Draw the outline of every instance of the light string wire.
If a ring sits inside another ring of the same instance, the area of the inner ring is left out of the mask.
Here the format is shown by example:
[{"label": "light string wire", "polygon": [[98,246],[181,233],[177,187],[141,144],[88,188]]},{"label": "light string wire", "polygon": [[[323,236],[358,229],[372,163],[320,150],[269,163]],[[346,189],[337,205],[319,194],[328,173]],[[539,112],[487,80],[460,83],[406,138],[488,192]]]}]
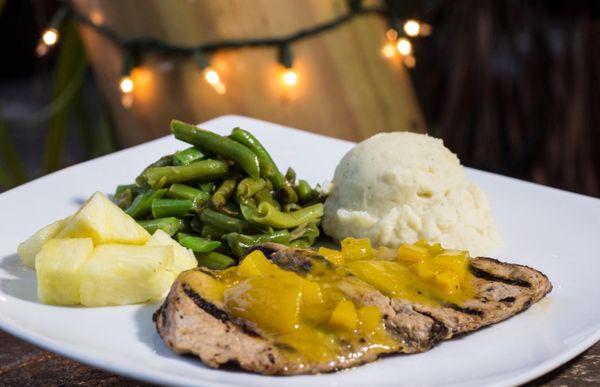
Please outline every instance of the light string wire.
[{"label": "light string wire", "polygon": [[122,77],[119,81],[119,88],[121,89],[123,106],[127,108],[132,105],[134,84],[130,76],[132,71],[139,63],[143,52],[152,51],[168,54],[192,57],[200,68],[204,78],[215,90],[218,94],[225,94],[226,88],[215,69],[210,67],[210,56],[219,50],[264,47],[274,47],[278,49],[277,61],[283,66],[284,72],[281,79],[284,86],[293,87],[298,81],[298,75],[293,68],[293,58],[291,46],[297,42],[337,28],[360,16],[376,14],[387,18],[390,28],[386,34],[387,43],[382,49],[383,56],[389,58],[399,53],[407,67],[414,67],[415,59],[412,53],[412,45],[408,37],[428,36],[432,29],[428,24],[409,19],[404,22],[405,36],[398,36],[401,30],[398,16],[387,7],[377,6],[364,6],[360,0],[348,0],[348,11],[329,20],[289,34],[276,37],[219,40],[206,42],[195,46],[176,45],[154,37],[146,36],[127,38],[105,25],[95,22],[88,16],[78,11],[69,0],[62,0],[62,5],[57,11],[41,37],[36,52],[40,56],[45,55],[58,40],[60,27],[68,16],[75,21],[87,26],[119,47],[123,53]]}]

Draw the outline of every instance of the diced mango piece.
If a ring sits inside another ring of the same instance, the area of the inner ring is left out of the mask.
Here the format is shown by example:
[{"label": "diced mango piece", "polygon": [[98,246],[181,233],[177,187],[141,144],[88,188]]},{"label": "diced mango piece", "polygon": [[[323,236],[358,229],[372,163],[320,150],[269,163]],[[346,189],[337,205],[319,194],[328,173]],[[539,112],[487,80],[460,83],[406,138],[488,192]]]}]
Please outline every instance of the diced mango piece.
[{"label": "diced mango piece", "polygon": [[56,237],[63,238],[91,237],[96,245],[106,243],[119,243],[136,244],[140,245],[146,243],[150,237],[149,233],[132,218],[100,192],[96,192],[79,210],[69,221]]},{"label": "diced mango piece", "polygon": [[305,279],[301,278],[302,282],[303,302],[308,305],[318,304],[323,302],[323,296],[321,288],[319,284],[315,282]]},{"label": "diced mango piece", "polygon": [[38,284],[37,292],[39,300],[47,304],[64,305],[75,305],[80,303],[80,269],[92,252],[93,248],[93,242],[91,238],[76,238],[72,239],[50,239],[44,244],[35,261]]},{"label": "diced mango piece", "polygon": [[409,244],[403,244],[398,248],[397,255],[397,259],[401,261],[416,262],[424,259],[428,257],[429,252],[427,248]]},{"label": "diced mango piece", "polygon": [[341,250],[343,254],[346,261],[369,259],[373,257],[373,251],[370,240],[367,238],[347,238],[341,241]]},{"label": "diced mango piece", "polygon": [[330,318],[329,323],[332,327],[348,331],[352,331],[357,328],[358,322],[358,318],[356,309],[352,301],[346,300],[341,300],[336,306],[333,311]]},{"label": "diced mango piece", "polygon": [[299,314],[302,296],[302,288],[299,282],[286,280],[288,277],[281,277],[273,278],[267,275],[259,275],[250,277],[225,291],[224,298],[226,309],[233,315],[253,322],[256,326],[271,332],[285,333],[290,332],[297,328],[299,323]]},{"label": "diced mango piece", "polygon": [[240,275],[248,277],[262,275],[271,274],[279,268],[268,260],[265,256],[263,252],[259,250],[254,250],[243,259],[239,265],[237,269]]},{"label": "diced mango piece", "polygon": [[417,274],[422,278],[427,280],[432,279],[436,276],[437,272],[435,268],[429,260],[420,260],[413,266]]},{"label": "diced mango piece", "polygon": [[435,256],[444,252],[444,248],[442,247],[440,243],[435,243],[431,244],[425,240],[420,240],[414,244],[417,246],[426,248],[429,252],[430,256]]},{"label": "diced mango piece", "polygon": [[173,265],[168,270],[172,271],[176,276],[183,271],[197,267],[198,263],[192,251],[182,246],[176,241],[170,237],[167,233],[160,229],[157,229],[149,240],[144,244],[147,246],[173,246]]},{"label": "diced mango piece", "polygon": [[440,287],[443,290],[449,294],[453,294],[460,291],[460,279],[459,275],[451,271],[445,271],[438,273],[435,277],[435,281]]},{"label": "diced mango piece", "polygon": [[469,259],[466,252],[460,251],[447,251],[441,254],[440,254],[433,258],[433,262],[437,265],[458,275],[460,280],[464,279],[467,273],[468,269]]},{"label": "diced mango piece", "polygon": [[348,263],[347,267],[352,274],[365,282],[378,289],[387,295],[394,296],[399,296],[398,291],[404,288],[410,277],[410,273],[408,268],[396,262],[373,260],[363,260]]},{"label": "diced mango piece", "polygon": [[380,326],[382,317],[380,312],[378,308],[373,306],[363,306],[358,311],[358,317],[360,324],[361,330],[366,333],[370,333],[376,331]]},{"label": "diced mango piece", "polygon": [[42,248],[45,242],[54,237],[64,228],[69,218],[65,218],[54,222],[46,226],[39,230],[33,235],[19,245],[17,249],[17,252],[22,261],[28,266],[35,269],[35,258]]},{"label": "diced mango piece", "polygon": [[170,287],[174,279],[173,273],[168,270],[173,264],[173,246],[142,246],[118,244],[98,245],[89,258],[81,268],[81,304],[88,306],[99,306],[132,304],[145,302],[161,298]]},{"label": "diced mango piece", "polygon": [[320,247],[318,250],[318,254],[325,258],[328,261],[335,265],[340,266],[338,265],[343,265],[345,262],[344,256],[342,252],[337,250],[331,249],[324,247]]}]

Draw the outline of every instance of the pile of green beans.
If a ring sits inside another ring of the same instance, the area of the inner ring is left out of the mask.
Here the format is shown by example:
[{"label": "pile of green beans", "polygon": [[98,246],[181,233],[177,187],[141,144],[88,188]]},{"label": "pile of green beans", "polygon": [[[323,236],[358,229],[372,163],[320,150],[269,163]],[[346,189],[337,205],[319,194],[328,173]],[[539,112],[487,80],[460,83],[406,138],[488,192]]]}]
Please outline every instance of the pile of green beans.
[{"label": "pile of green beans", "polygon": [[296,173],[291,168],[283,175],[263,145],[249,132],[235,127],[229,136],[224,136],[175,120],[171,124],[172,133],[178,139],[188,143],[192,146],[163,157],[148,166],[136,179],[134,184],[118,186],[112,199],[150,233],[160,229],[172,236],[183,246],[194,251],[200,265],[216,269],[222,269],[235,264],[249,248],[260,243],[275,242],[297,247],[310,247],[318,236],[325,198],[318,186],[314,188],[304,180],[296,181]]}]

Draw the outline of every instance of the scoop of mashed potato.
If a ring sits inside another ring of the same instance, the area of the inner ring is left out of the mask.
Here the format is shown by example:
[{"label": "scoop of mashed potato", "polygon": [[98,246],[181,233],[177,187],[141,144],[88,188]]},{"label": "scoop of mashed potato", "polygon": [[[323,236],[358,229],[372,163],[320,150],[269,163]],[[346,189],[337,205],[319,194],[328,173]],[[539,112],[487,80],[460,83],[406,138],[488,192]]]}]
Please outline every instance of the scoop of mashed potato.
[{"label": "scoop of mashed potato", "polygon": [[476,184],[467,181],[464,170],[457,156],[444,146],[442,140],[425,135],[406,132],[395,132],[378,134],[360,143],[346,154],[336,169],[329,197],[325,204],[323,226],[325,233],[339,241],[347,237],[367,237],[377,246],[397,247],[403,243],[413,243],[422,239],[432,242],[440,242],[445,248],[468,250],[473,257],[488,254],[498,247],[500,241],[486,196]]}]

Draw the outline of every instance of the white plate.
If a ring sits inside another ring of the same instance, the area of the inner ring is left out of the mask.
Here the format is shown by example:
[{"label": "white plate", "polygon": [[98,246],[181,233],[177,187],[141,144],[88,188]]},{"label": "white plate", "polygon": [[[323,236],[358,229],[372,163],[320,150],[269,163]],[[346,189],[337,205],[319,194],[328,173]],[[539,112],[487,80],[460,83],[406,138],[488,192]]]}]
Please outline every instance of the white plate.
[{"label": "white plate", "polygon": [[[371,364],[333,374],[315,376],[269,377],[240,372],[215,370],[206,367],[194,358],[176,356],[165,347],[155,331],[151,315],[158,305],[144,305],[98,308],[58,307],[40,304],[36,299],[35,273],[21,264],[15,252],[17,244],[43,225],[74,212],[81,202],[95,191],[112,192],[117,184],[131,182],[143,167],[163,155],[186,146],[170,136],[74,166],[24,185],[0,195],[0,236],[0,328],[31,342],[79,361],[132,377],[163,384],[219,386],[312,386],[461,385],[470,386],[519,384],[539,376],[576,356],[600,339],[600,310],[597,306],[600,288],[600,200],[548,188],[472,169],[467,172],[488,193],[505,245],[496,256],[504,260],[529,265],[547,273],[555,288],[548,297],[525,312],[507,321],[458,339],[445,342],[424,354],[391,356]],[[300,176],[314,183],[330,179],[337,163],[353,144],[239,116],[226,116],[204,123],[201,127],[227,134],[235,125],[251,130],[266,146],[282,169],[292,165]]]}]

